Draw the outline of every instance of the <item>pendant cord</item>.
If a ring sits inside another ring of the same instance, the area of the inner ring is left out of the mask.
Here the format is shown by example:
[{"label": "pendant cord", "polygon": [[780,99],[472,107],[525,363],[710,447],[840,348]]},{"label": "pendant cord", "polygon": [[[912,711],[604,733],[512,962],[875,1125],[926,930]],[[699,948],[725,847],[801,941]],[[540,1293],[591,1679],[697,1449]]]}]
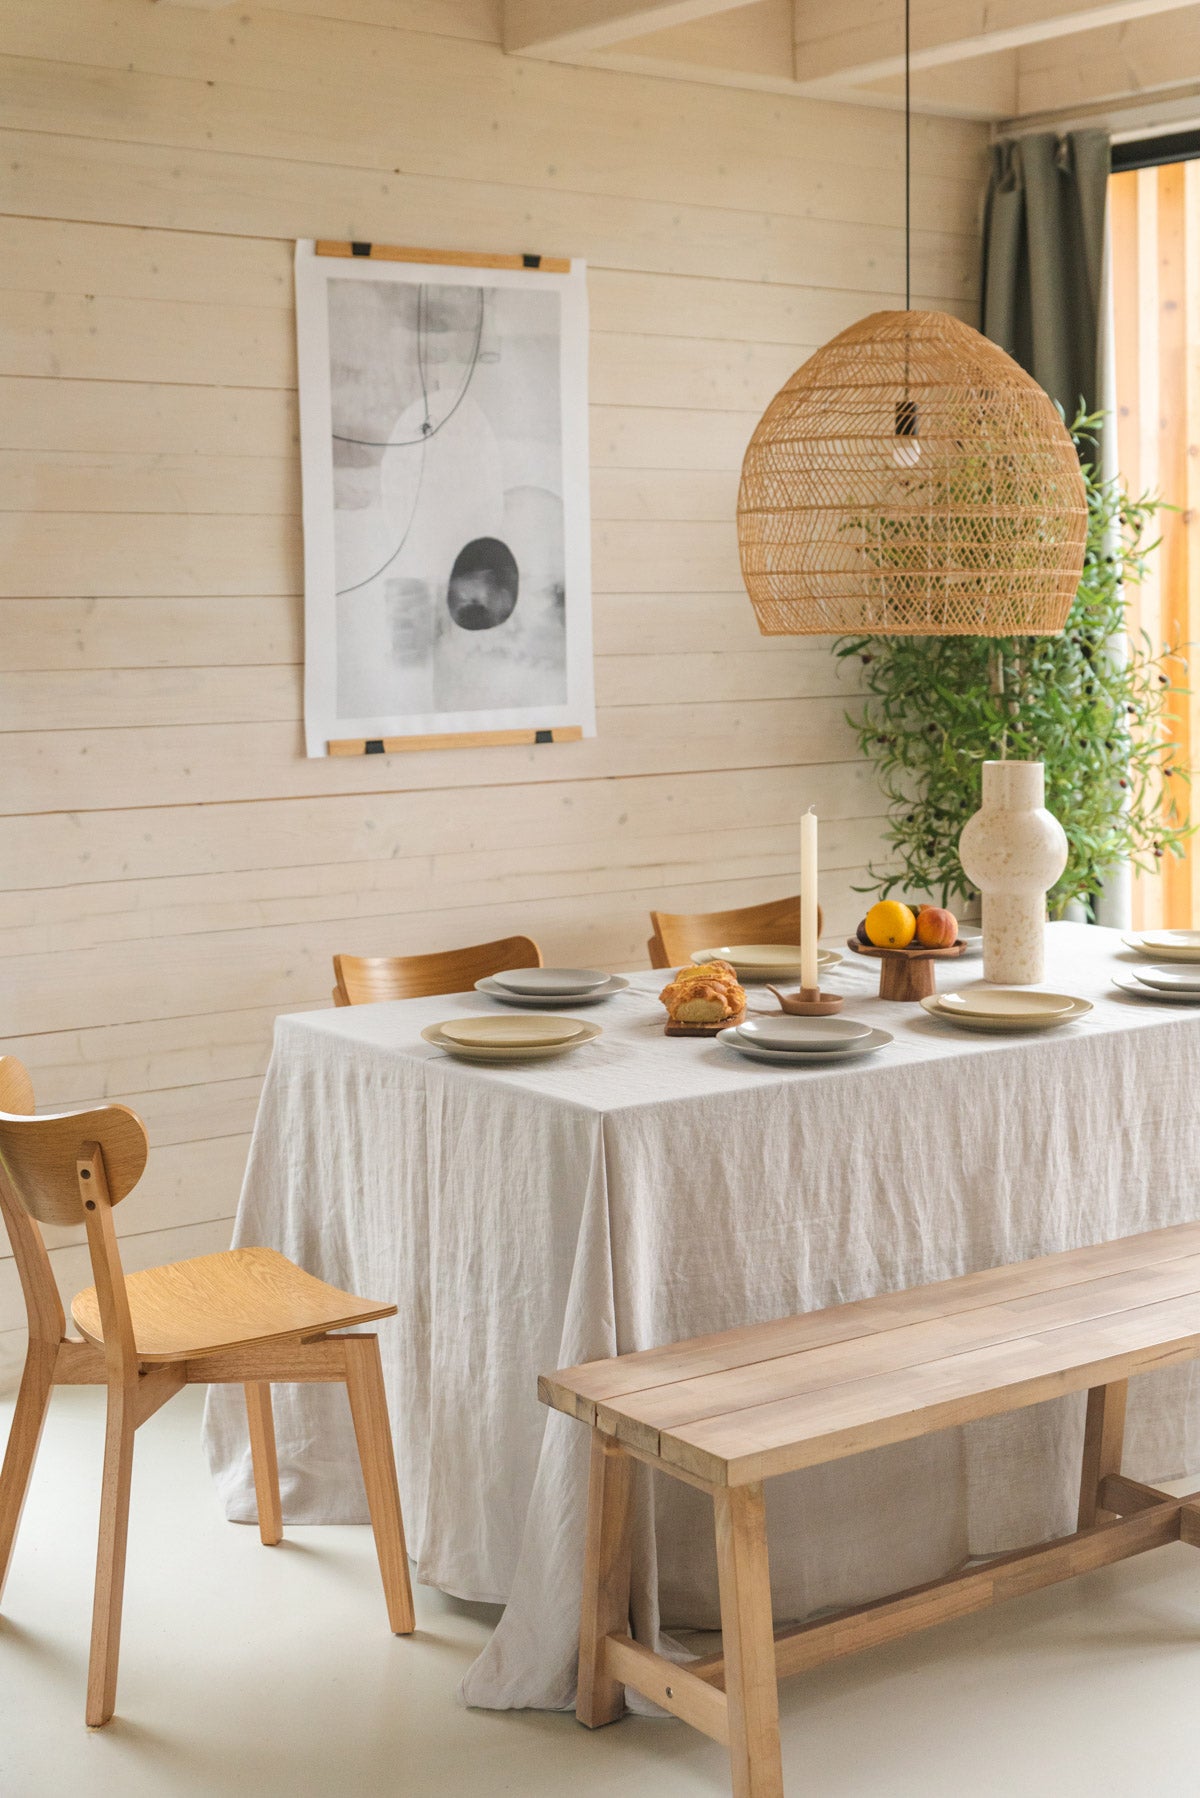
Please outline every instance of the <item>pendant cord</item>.
[{"label": "pendant cord", "polygon": [[911,289],[911,88],[910,51],[910,20],[911,0],[904,0],[904,60],[905,70],[904,89],[905,125],[905,310],[911,311],[912,300]]}]

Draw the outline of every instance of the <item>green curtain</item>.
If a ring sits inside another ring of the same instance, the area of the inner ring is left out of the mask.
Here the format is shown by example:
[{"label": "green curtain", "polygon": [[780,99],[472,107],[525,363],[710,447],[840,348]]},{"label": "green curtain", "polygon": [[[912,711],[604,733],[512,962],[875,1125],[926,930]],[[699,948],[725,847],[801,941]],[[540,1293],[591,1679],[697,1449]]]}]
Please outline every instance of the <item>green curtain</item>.
[{"label": "green curtain", "polygon": [[1069,423],[1081,400],[1090,412],[1108,404],[1103,365],[1104,232],[1111,145],[1106,131],[1082,129],[1065,135],[1041,134],[1000,141],[993,146],[984,222],[982,332],[1010,353],[1062,407]]}]

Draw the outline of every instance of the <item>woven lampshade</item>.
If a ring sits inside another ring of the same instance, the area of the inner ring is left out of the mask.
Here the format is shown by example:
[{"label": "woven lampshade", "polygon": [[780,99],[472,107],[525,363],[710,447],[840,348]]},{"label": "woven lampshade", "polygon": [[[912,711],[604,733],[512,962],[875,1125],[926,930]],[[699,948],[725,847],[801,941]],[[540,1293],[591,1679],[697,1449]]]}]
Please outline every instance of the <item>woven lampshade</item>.
[{"label": "woven lampshade", "polygon": [[776,395],[756,428],[745,455],[738,501],[738,530],[743,575],[763,634],[1054,634],[1062,629],[1082,574],[1088,505],[1076,449],[1051,399],[1006,353],[961,321],[941,312],[880,311],[851,326],[814,354]]}]

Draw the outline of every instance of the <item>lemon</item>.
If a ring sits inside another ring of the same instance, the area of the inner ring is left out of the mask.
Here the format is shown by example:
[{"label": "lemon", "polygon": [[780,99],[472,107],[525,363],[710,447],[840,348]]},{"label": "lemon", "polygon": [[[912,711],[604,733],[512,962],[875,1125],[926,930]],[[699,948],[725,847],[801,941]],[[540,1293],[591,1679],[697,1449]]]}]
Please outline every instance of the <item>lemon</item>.
[{"label": "lemon", "polygon": [[912,910],[906,905],[897,901],[880,901],[868,911],[865,921],[865,928],[872,944],[878,947],[905,948],[912,942],[916,927],[916,921]]}]

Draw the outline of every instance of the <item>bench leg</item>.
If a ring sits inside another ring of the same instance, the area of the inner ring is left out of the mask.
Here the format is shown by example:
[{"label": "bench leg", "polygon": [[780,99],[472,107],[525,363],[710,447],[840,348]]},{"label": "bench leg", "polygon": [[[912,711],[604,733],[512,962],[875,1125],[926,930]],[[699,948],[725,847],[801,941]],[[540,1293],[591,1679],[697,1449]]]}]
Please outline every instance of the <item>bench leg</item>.
[{"label": "bench leg", "polygon": [[1088,1391],[1078,1519],[1078,1529],[1085,1529],[1110,1518],[1110,1513],[1100,1511],[1097,1501],[1099,1485],[1104,1478],[1119,1473],[1121,1466],[1128,1381],[1120,1381]]},{"label": "bench leg", "polygon": [[604,1641],[609,1634],[626,1634],[629,1627],[632,1530],[632,1459],[610,1438],[593,1429],[591,1447],[587,1526],[581,1616],[577,1705],[577,1719],[592,1729],[617,1720],[624,1711],[624,1686],[606,1673]]},{"label": "bench leg", "polygon": [[720,1489],[714,1495],[717,1552],[733,1794],[735,1798],[784,1798],[778,1715],[778,1693],[763,1493],[761,1483],[742,1487]]}]

